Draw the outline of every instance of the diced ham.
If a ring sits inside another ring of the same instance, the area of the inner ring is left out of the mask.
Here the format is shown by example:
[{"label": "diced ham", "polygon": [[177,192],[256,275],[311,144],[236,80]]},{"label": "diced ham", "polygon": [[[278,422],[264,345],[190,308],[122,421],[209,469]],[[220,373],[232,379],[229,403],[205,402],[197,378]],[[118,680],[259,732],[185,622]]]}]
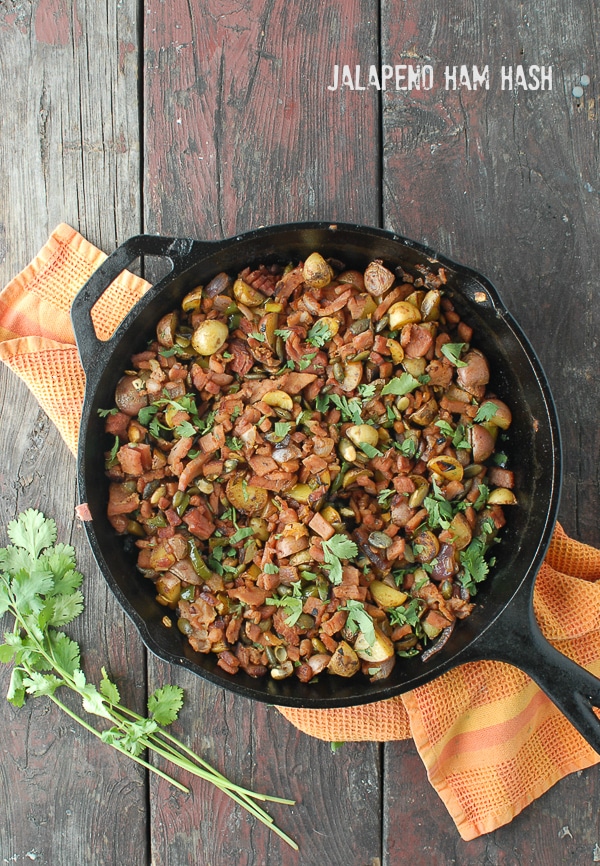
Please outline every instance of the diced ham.
[{"label": "diced ham", "polygon": [[254,607],[262,607],[269,596],[269,591],[265,589],[261,589],[260,586],[237,586],[232,589],[227,589],[227,595],[231,598],[236,598],[244,604],[248,604]]},{"label": "diced ham", "polygon": [[214,523],[207,508],[203,508],[196,506],[188,508],[183,516],[183,522],[187,525],[190,532],[195,536],[205,541],[212,536],[216,528]]},{"label": "diced ham", "polygon": [[117,459],[123,471],[127,475],[133,475],[138,476],[143,474],[147,470],[151,468],[152,462],[151,447],[147,444],[138,444],[128,443],[121,447],[117,453]]},{"label": "diced ham", "polygon": [[131,513],[138,508],[140,500],[138,493],[128,491],[123,484],[114,482],[109,485],[109,499],[107,511],[108,515],[112,516]]},{"label": "diced ham", "polygon": [[335,530],[331,524],[317,512],[308,524],[310,528],[325,540],[329,539],[335,534]]}]

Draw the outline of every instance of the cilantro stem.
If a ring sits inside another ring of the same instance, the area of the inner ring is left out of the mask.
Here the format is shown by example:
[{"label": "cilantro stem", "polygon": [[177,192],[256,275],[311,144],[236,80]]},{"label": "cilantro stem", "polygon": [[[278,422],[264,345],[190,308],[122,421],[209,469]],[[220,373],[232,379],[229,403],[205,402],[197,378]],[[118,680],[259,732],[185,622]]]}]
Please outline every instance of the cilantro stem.
[{"label": "cilantro stem", "polygon": [[[8,532],[14,546],[0,549],[0,616],[9,611],[14,617],[12,632],[5,633],[5,644],[0,643],[3,662],[15,662],[7,698],[16,706],[22,706],[27,696],[46,696],[68,716],[92,735],[186,794],[191,789],[149,761],[152,753],[216,787],[260,821],[294,849],[298,850],[296,843],[274,823],[273,819],[255,800],[294,805],[292,800],[253,792],[232,782],[163,728],[177,718],[182,701],[183,690],[176,686],[165,686],[155,691],[148,701],[149,716],[145,717],[122,705],[116,685],[109,680],[103,667],[100,688],[89,682],[80,668],[80,646],[59,629],[80,614],[83,607],[83,597],[77,588],[84,578],[75,568],[75,553],[72,547],[56,543],[56,524],[39,512],[30,509],[9,524]],[[63,686],[81,697],[84,712],[104,718],[113,727],[103,730],[95,727],[75,712],[55,694]],[[148,760],[139,756],[144,750],[148,755]]]},{"label": "cilantro stem", "polygon": [[[185,793],[190,793],[190,789],[163,771],[136,755],[120,746],[118,743],[111,743],[111,746],[137,763],[169,782],[180,790]],[[85,729],[99,739],[101,739],[101,733],[74,712],[55,695],[49,695],[50,699],[62,710],[75,721]]]}]

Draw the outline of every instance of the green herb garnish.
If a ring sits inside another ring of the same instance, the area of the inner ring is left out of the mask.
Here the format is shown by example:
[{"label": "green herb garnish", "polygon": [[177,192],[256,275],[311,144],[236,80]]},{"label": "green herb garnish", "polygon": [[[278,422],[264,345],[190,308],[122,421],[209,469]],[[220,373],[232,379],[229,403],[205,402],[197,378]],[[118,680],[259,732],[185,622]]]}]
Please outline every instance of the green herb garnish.
[{"label": "green herb garnish", "polygon": [[419,387],[421,383],[414,377],[410,373],[404,372],[399,377],[395,377],[385,384],[381,391],[381,395],[384,396],[390,394],[398,396],[403,396],[409,393]]},{"label": "green herb garnish", "polygon": [[467,343],[446,343],[442,345],[441,350],[445,357],[456,367],[464,367],[468,364],[460,359],[460,355]]},{"label": "green herb garnish", "polygon": [[352,559],[358,555],[358,548],[356,543],[343,534],[336,533],[330,539],[322,541],[322,547],[326,564],[329,566],[329,580],[334,585],[339,585],[342,581],[342,559]]},{"label": "green herb garnish", "polygon": [[310,329],[307,336],[307,342],[316,348],[320,348],[330,341],[333,335],[326,322],[321,320],[317,320]]},{"label": "green herb garnish", "polygon": [[[186,793],[190,790],[177,780],[142,757],[146,750],[213,784],[269,827],[296,850],[296,844],[272,822],[271,818],[254,800],[268,800],[292,805],[293,801],[254,793],[231,782],[164,729],[177,718],[183,699],[183,690],[173,684],[155,690],[148,700],[148,716],[144,717],[122,705],[118,688],[103,669],[99,687],[88,681],[80,665],[80,646],[60,629],[79,615],[83,608],[83,596],[79,588],[83,578],[76,568],[75,552],[69,545],[58,543],[55,523],[36,510],[29,509],[8,525],[8,535],[13,544],[0,549],[0,615],[10,613],[14,618],[13,630],[5,633],[0,649],[0,661],[13,664],[7,699],[16,707],[22,707],[27,697],[45,696],[90,733]],[[73,710],[58,697],[59,689],[67,689],[80,697],[85,712],[104,720],[104,727],[97,728]]]}]

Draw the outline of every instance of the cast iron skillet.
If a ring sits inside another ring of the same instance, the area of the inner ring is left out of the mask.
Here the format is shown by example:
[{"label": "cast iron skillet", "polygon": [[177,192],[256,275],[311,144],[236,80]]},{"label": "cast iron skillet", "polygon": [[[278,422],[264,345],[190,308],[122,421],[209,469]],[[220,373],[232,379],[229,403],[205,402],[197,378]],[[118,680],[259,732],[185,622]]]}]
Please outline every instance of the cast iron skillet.
[{"label": "cast iron skillet", "polygon": [[[215,243],[141,235],[120,246],[94,274],[73,302],[72,320],[87,383],[79,443],[78,474],[80,500],[88,503],[93,519],[85,524],[92,550],[108,583],[149,649],[159,656],[245,697],[288,706],[326,709],[389,698],[432,680],[454,666],[475,660],[490,659],[511,663],[529,674],[600,754],[600,724],[591,707],[600,705],[600,681],[553,648],[541,635],[532,608],[534,581],[552,535],[559,503],[561,454],[556,412],[544,373],[531,346],[487,279],[415,242],[378,229],[352,225],[311,222],[264,228]],[[302,684],[294,677],[278,682],[268,677],[256,681],[241,672],[233,678],[216,666],[216,656],[194,653],[176,627],[166,628],[162,621],[166,610],[155,602],[153,585],[136,572],[134,554],[128,553],[106,518],[107,482],[104,473],[104,452],[110,448],[97,409],[113,406],[115,386],[135,351],[141,351],[155,334],[155,326],[161,316],[175,307],[184,294],[222,270],[235,274],[248,264],[301,260],[313,251],[342,260],[347,267],[363,268],[374,258],[382,258],[387,266],[444,265],[448,275],[447,291],[461,316],[475,331],[474,345],[480,345],[490,361],[493,373],[492,389],[513,408],[513,421],[505,448],[516,476],[519,506],[508,510],[508,522],[496,551],[498,563],[476,597],[477,606],[470,617],[459,624],[447,646],[425,663],[418,657],[399,661],[388,680],[369,684],[361,675],[347,680],[333,676],[321,676],[316,684]],[[97,338],[89,311],[114,279],[138,257],[156,255],[170,262],[171,272],[153,286],[104,343]]]}]

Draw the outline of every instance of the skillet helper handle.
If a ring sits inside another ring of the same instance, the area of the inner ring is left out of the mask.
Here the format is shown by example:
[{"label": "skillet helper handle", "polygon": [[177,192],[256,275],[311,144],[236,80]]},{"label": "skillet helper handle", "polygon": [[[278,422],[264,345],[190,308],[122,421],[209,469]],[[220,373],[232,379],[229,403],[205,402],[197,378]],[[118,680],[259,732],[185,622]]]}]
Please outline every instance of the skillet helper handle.
[{"label": "skillet helper handle", "polygon": [[600,708],[600,679],[567,657],[549,643],[540,630],[532,610],[530,608],[520,616],[514,617],[508,628],[503,624],[501,633],[496,631],[493,643],[488,643],[484,658],[506,662],[525,672],[543,691],[596,752],[600,755],[600,720],[593,711],[593,707]]},{"label": "skillet helper handle", "polygon": [[143,256],[151,256],[165,258],[171,261],[172,269],[168,277],[171,278],[186,267],[192,258],[197,247],[207,248],[210,244],[183,238],[173,238],[149,235],[138,235],[127,240],[113,252],[93,274],[74,299],[71,308],[71,320],[83,368],[87,372],[98,351],[109,341],[102,341],[97,336],[91,316],[92,308],[108,288],[131,263]]}]

